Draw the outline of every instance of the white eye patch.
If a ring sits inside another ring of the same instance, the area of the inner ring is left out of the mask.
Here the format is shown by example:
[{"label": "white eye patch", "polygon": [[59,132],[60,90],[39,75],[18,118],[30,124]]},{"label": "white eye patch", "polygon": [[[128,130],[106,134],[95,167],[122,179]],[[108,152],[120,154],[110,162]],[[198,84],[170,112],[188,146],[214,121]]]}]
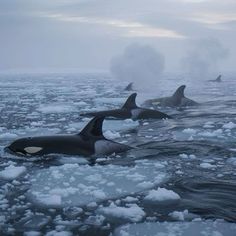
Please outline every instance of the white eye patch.
[{"label": "white eye patch", "polygon": [[27,153],[32,154],[36,153],[42,150],[44,148],[39,147],[35,147],[31,146],[33,147],[27,147],[23,149],[27,152]]}]

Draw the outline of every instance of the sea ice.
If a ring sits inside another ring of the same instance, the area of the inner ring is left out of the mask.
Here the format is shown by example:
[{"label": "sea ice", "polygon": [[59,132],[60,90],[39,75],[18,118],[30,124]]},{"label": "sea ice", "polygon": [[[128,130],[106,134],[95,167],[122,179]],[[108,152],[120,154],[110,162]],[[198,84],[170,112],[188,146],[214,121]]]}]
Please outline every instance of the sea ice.
[{"label": "sea ice", "polygon": [[145,236],[174,236],[178,235],[185,236],[235,236],[236,228],[236,224],[232,223],[228,223],[220,221],[201,221],[197,222],[170,222],[158,223],[160,222],[150,223],[129,224],[120,227],[115,230],[113,235],[116,236]]},{"label": "sea ice", "polygon": [[65,164],[61,166],[54,166],[34,172],[30,177],[31,187],[28,193],[28,197],[34,202],[46,207],[83,206],[93,202],[97,202],[109,199],[115,199],[113,198],[123,197],[142,191],[146,190],[158,185],[166,180],[167,176],[162,168],[155,166],[153,161],[143,163],[139,161],[136,166],[130,167],[114,165],[108,165],[104,166],[98,165],[93,166],[73,164]]},{"label": "sea ice", "polygon": [[41,233],[37,231],[26,231],[25,233],[24,231],[24,236],[41,236]]},{"label": "sea ice", "polygon": [[236,128],[236,124],[232,122],[231,122],[224,124],[222,127],[222,128],[227,129],[231,129]]},{"label": "sea ice", "polygon": [[184,210],[183,212],[179,211],[176,211],[169,213],[169,216],[173,217],[172,218],[172,219],[180,221],[184,221],[186,216],[188,215],[188,210]]},{"label": "sea ice", "polygon": [[106,138],[109,139],[113,139],[120,138],[121,137],[119,133],[119,132],[108,130],[103,133]]},{"label": "sea ice", "polygon": [[150,190],[147,195],[144,199],[149,201],[156,202],[164,201],[179,200],[180,198],[180,196],[176,193],[174,191],[165,189],[166,188],[160,188],[160,187],[156,190]]},{"label": "sea ice", "polygon": [[131,204],[127,207],[122,207],[116,206],[113,202],[110,206],[106,207],[102,207],[97,210],[98,212],[99,213],[104,215],[105,216],[110,218],[123,219],[127,220],[131,222],[137,222],[141,221],[146,214],[145,213],[137,204]]},{"label": "sea ice", "polygon": [[223,137],[223,133],[222,129],[218,129],[211,132],[212,131],[205,131],[201,133],[197,134],[204,137],[215,137],[222,138]]},{"label": "sea ice", "polygon": [[205,169],[214,169],[216,166],[209,163],[204,162],[200,164],[200,168],[201,167]]},{"label": "sea ice", "polygon": [[236,166],[236,157],[232,157],[228,159],[227,158],[227,163],[231,164]]},{"label": "sea ice", "polygon": [[121,200],[124,202],[130,203],[133,202],[137,202],[138,200],[139,199],[134,197],[128,196],[125,198]]},{"label": "sea ice", "polygon": [[180,157],[184,159],[196,159],[196,156],[193,154],[188,155],[184,153],[183,154],[179,154]]},{"label": "sea ice", "polygon": [[23,166],[17,166],[11,165],[7,167],[2,171],[0,171],[0,179],[8,180],[12,180],[17,178],[25,172],[26,172],[26,168]]},{"label": "sea ice", "polygon": [[14,139],[18,137],[17,134],[7,132],[5,133],[0,135],[0,139],[5,140],[10,140]]},{"label": "sea ice", "polygon": [[71,232],[67,231],[59,231],[59,232],[55,230],[54,230],[52,231],[51,231],[45,234],[45,236],[72,236],[73,234]]},{"label": "sea ice", "polygon": [[187,128],[183,130],[183,133],[190,134],[190,135],[194,135],[198,132],[194,129],[190,128]]},{"label": "sea ice", "polygon": [[66,113],[71,112],[75,110],[73,106],[62,104],[53,104],[47,105],[45,104],[41,106],[38,108],[38,112],[39,111],[46,114],[51,113]]}]

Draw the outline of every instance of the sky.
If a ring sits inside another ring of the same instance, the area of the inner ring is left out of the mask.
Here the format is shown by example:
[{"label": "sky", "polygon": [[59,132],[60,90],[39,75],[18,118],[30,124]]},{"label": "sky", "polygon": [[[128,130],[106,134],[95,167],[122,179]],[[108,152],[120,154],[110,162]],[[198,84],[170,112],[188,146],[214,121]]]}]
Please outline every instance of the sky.
[{"label": "sky", "polygon": [[79,70],[84,71],[109,70],[111,60],[125,51],[128,46],[136,44],[151,47],[165,57],[165,70],[170,72],[182,70],[189,58],[195,57],[195,52],[204,52],[214,43],[210,59],[214,60],[215,50],[222,49],[218,55],[217,65],[221,70],[230,71],[235,70],[236,52],[236,0],[115,0],[0,0],[0,71],[38,71],[42,70],[57,71]]}]

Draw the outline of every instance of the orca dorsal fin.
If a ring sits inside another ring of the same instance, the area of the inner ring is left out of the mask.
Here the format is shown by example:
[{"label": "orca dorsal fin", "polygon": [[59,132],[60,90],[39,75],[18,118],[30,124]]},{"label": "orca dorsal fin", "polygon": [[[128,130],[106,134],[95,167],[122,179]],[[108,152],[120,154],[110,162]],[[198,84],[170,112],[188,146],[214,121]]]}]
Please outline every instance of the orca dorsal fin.
[{"label": "orca dorsal fin", "polygon": [[222,75],[219,75],[216,79],[215,81],[220,82],[221,82],[221,79]]},{"label": "orca dorsal fin", "polygon": [[104,138],[102,129],[103,123],[105,117],[103,116],[99,116],[95,117],[91,120],[89,122],[83,129],[79,134],[80,135],[87,136],[91,136]]},{"label": "orca dorsal fin", "polygon": [[124,90],[127,91],[132,91],[133,89],[133,82],[132,82],[128,84]]},{"label": "orca dorsal fin", "polygon": [[133,108],[137,108],[136,101],[135,102],[137,94],[138,93],[134,93],[130,95],[126,101],[122,108],[128,108],[132,109]]},{"label": "orca dorsal fin", "polygon": [[180,99],[186,96],[184,96],[184,91],[186,87],[187,86],[183,85],[179,87],[172,96],[173,97],[177,99]]}]

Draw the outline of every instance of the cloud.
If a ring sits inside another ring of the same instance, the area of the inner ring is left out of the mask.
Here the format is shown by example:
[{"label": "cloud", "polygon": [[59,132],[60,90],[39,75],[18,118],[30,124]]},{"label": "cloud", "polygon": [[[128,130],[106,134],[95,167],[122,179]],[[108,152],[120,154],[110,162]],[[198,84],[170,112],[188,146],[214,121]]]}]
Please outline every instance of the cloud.
[{"label": "cloud", "polygon": [[164,70],[165,64],[165,57],[154,48],[150,46],[146,45],[132,44],[126,48],[123,54],[113,58],[110,64],[110,69],[112,76],[116,79],[129,82],[134,82],[135,86],[139,88],[146,89],[150,89],[151,86],[155,84],[161,76]]},{"label": "cloud", "polygon": [[108,69],[110,59],[128,45],[134,43],[147,44],[160,49],[167,57],[166,68],[170,70],[177,70],[188,40],[203,37],[214,37],[227,44],[231,51],[231,57],[224,62],[225,70],[234,70],[234,64],[236,55],[235,36],[235,28],[236,24],[234,11],[236,0],[207,0],[203,1],[193,0],[121,0],[117,1],[105,0],[60,0],[54,1],[42,0],[38,1],[26,0],[0,0],[0,29],[1,33],[0,44],[2,48],[0,58],[0,68],[30,67],[54,67],[59,69],[71,67]]},{"label": "cloud", "polygon": [[181,39],[185,39],[185,36],[173,30],[162,28],[155,27],[135,21],[122,20],[109,18],[93,17],[79,16],[64,14],[47,13],[43,12],[38,14],[40,15],[39,16],[66,22],[85,24],[94,24],[102,26],[107,26],[115,28],[122,29],[123,31],[120,36],[127,37],[153,37]]},{"label": "cloud", "polygon": [[191,15],[190,20],[197,22],[204,23],[202,24],[210,25],[225,24],[230,23],[234,21],[236,21],[236,15],[232,13],[225,13],[207,12],[203,12],[201,13],[195,13],[192,17]]},{"label": "cloud", "polygon": [[190,49],[187,54],[182,60],[182,65],[184,70],[192,76],[192,77],[200,79],[205,79],[211,73],[217,74],[220,73],[220,64],[223,60],[227,58],[229,54],[229,52],[221,43],[218,39],[214,38],[205,38],[207,39],[203,39],[192,41],[191,42]]}]

